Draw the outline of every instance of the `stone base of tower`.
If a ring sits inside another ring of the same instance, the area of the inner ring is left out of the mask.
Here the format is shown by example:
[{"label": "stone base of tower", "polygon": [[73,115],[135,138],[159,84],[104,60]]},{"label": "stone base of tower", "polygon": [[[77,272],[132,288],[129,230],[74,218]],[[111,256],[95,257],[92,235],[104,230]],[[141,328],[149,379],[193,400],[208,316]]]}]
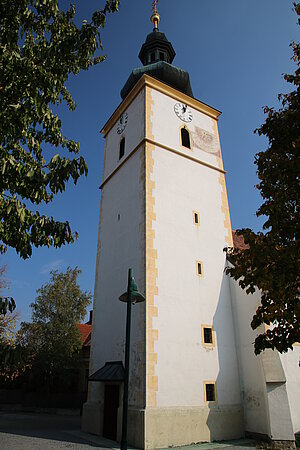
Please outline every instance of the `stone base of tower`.
[{"label": "stone base of tower", "polygon": [[[82,430],[88,433],[94,434],[99,436],[103,436],[103,403],[90,401],[85,403],[83,406],[82,425]],[[145,436],[144,432],[145,428],[145,410],[129,408],[128,413],[128,444],[136,448],[145,449]],[[119,407],[118,411],[117,428],[117,434],[116,441],[121,443],[122,425],[122,407]]]},{"label": "stone base of tower", "polygon": [[[148,409],[129,408],[128,415],[128,444],[133,447],[146,450],[188,445],[194,443],[238,439],[245,436],[260,440],[267,440],[274,445],[275,441],[271,440],[267,435],[263,435],[252,432],[244,432],[244,422],[243,409],[242,405],[221,406],[211,405],[213,406],[195,407],[146,408]],[[88,401],[83,407],[82,427],[83,431],[100,436],[103,436],[103,404],[98,401]],[[117,432],[116,441],[121,442],[122,422],[122,406],[118,409]],[[295,445],[293,440],[281,441],[281,446],[275,448],[294,449]]]},{"label": "stone base of tower", "polygon": [[[172,446],[186,445],[199,442],[207,442],[215,440],[222,440],[237,439],[244,436],[244,430],[243,411],[242,406],[238,405],[224,407],[185,407],[157,408],[137,409],[129,408],[128,415],[128,444],[136,448],[145,449],[166,448]],[[82,427],[83,431],[101,436],[103,435],[103,408],[99,402],[86,402],[83,407]],[[118,420],[117,441],[120,442],[121,438],[122,409],[119,407],[118,416]]]},{"label": "stone base of tower", "polygon": [[103,408],[99,402],[87,402],[83,405],[82,420],[81,425],[83,431],[93,434],[97,435],[102,436],[103,432]]},{"label": "stone base of tower", "polygon": [[234,406],[222,407],[213,406],[211,407],[188,407],[156,408],[149,408],[145,410],[145,449],[164,448],[172,446],[178,446],[201,442],[207,442],[215,440],[222,440],[237,439],[244,436],[244,430],[243,409],[241,405],[232,405]]}]

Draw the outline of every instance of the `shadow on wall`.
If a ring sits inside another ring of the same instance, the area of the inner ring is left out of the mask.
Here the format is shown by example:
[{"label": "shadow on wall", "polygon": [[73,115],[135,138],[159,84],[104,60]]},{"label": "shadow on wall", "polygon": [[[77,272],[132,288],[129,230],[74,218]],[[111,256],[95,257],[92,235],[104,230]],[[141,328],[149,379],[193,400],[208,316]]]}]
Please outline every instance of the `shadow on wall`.
[{"label": "shadow on wall", "polygon": [[229,281],[227,276],[223,274],[220,288],[219,299],[213,320],[214,340],[214,345],[213,350],[207,348],[207,351],[217,351],[219,371],[216,380],[210,380],[215,383],[214,388],[215,392],[213,394],[213,386],[204,387],[204,395],[214,399],[214,401],[206,401],[209,408],[209,414],[207,420],[207,425],[210,431],[210,441],[237,439],[244,437],[244,430],[243,409],[240,388],[240,380],[235,339],[234,324]]}]

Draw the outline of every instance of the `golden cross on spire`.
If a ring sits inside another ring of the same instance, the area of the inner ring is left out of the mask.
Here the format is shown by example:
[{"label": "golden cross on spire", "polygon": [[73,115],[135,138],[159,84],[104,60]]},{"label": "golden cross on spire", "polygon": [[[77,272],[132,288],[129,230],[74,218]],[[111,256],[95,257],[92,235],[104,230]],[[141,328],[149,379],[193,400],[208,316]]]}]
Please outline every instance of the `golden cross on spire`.
[{"label": "golden cross on spire", "polygon": [[157,4],[159,0],[154,0],[152,4],[152,15],[150,19],[153,24],[154,24],[154,28],[158,28],[158,24],[160,21],[160,15],[158,13],[157,8]]},{"label": "golden cross on spire", "polygon": [[152,6],[153,15],[154,14],[158,14],[157,7],[158,0],[154,0]]}]

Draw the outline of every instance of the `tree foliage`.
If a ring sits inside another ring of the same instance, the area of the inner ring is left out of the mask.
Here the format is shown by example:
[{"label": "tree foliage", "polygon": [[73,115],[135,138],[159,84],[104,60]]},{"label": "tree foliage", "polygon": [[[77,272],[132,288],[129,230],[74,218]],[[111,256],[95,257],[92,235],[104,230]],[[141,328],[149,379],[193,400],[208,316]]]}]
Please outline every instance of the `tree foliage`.
[{"label": "tree foliage", "polygon": [[6,268],[5,264],[4,266],[0,267],[0,321],[3,314],[4,315],[5,315],[9,313],[12,313],[16,307],[15,301],[12,297],[4,296],[1,295],[2,289],[8,286],[8,283],[5,277]]},{"label": "tree foliage", "polygon": [[18,317],[18,313],[15,311],[15,301],[10,297],[5,297],[1,296],[2,289],[8,287],[8,280],[5,278],[6,266],[2,266],[0,269],[0,381],[15,380],[28,366],[29,361],[25,355],[20,345],[16,344],[16,325]]},{"label": "tree foliage", "polygon": [[82,272],[77,268],[74,269],[68,268],[65,273],[60,273],[56,271],[52,271],[50,281],[37,290],[37,296],[35,302],[30,305],[32,312],[32,323],[21,322],[20,337],[19,341],[29,352],[33,358],[33,364],[35,368],[50,375],[57,373],[62,369],[70,366],[76,358],[76,352],[81,348],[82,344],[77,324],[84,319],[86,313],[86,309],[90,302],[91,298],[91,294],[87,292],[83,292],[77,282],[77,276]]},{"label": "tree foliage", "polygon": [[75,7],[71,4],[68,10],[63,9],[61,0],[1,0],[0,5],[0,196],[0,253],[5,252],[7,246],[13,247],[22,258],[28,258],[32,253],[32,246],[60,246],[74,241],[77,237],[77,233],[73,233],[68,222],[60,222],[39,213],[37,205],[50,203],[56,194],[65,190],[66,184],[70,178],[75,184],[80,176],[87,173],[87,166],[83,156],[78,156],[79,143],[63,135],[61,120],[53,109],[63,102],[71,110],[75,110],[75,104],[66,86],[69,76],[78,74],[79,70],[85,70],[105,60],[105,56],[96,54],[98,49],[102,49],[100,29],[104,27],[107,14],[118,10],[120,0],[107,0],[103,9],[93,13],[91,22],[84,21],[79,28],[75,22]]},{"label": "tree foliage", "polygon": [[16,327],[18,316],[19,318],[18,314],[15,310],[14,312],[9,312],[5,314],[0,314],[0,345],[4,343],[12,346],[15,342],[16,336]]},{"label": "tree foliage", "polygon": [[[257,153],[255,159],[259,181],[257,187],[261,194],[263,202],[257,212],[258,217],[262,216],[268,218],[263,226],[264,232],[255,233],[249,229],[238,230],[237,234],[243,236],[248,248],[244,250],[234,249],[227,250],[228,260],[232,265],[226,271],[230,276],[239,281],[240,286],[248,293],[253,293],[257,287],[261,292],[261,304],[254,315],[251,325],[254,330],[263,324],[269,325],[268,329],[257,337],[255,341],[255,353],[258,354],[266,348],[276,349],[280,352],[287,352],[300,338],[300,223],[299,217],[300,199],[300,69],[300,44],[292,42],[293,59],[297,67],[294,75],[284,75],[284,79],[295,88],[290,93],[278,95],[281,106],[279,110],[265,106],[264,110],[267,115],[266,121],[256,132],[260,135],[266,136],[268,140],[268,150]],[[294,4],[296,12],[300,16],[300,4]]]}]

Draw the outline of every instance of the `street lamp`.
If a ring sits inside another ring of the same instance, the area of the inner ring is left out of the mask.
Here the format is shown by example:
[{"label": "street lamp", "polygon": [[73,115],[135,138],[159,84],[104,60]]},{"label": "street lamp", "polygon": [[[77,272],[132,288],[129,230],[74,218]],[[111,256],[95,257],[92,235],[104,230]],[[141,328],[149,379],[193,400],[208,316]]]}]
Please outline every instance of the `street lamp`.
[{"label": "street lamp", "polygon": [[131,305],[137,303],[145,301],[145,297],[139,292],[136,284],[134,279],[132,275],[132,270],[131,267],[128,271],[128,280],[127,291],[120,296],[119,300],[123,302],[127,302],[126,330],[125,351],[125,373],[124,382],[123,405],[122,427],[121,450],[127,450],[127,432],[128,410],[128,395],[129,373],[130,342],[131,318]]}]

